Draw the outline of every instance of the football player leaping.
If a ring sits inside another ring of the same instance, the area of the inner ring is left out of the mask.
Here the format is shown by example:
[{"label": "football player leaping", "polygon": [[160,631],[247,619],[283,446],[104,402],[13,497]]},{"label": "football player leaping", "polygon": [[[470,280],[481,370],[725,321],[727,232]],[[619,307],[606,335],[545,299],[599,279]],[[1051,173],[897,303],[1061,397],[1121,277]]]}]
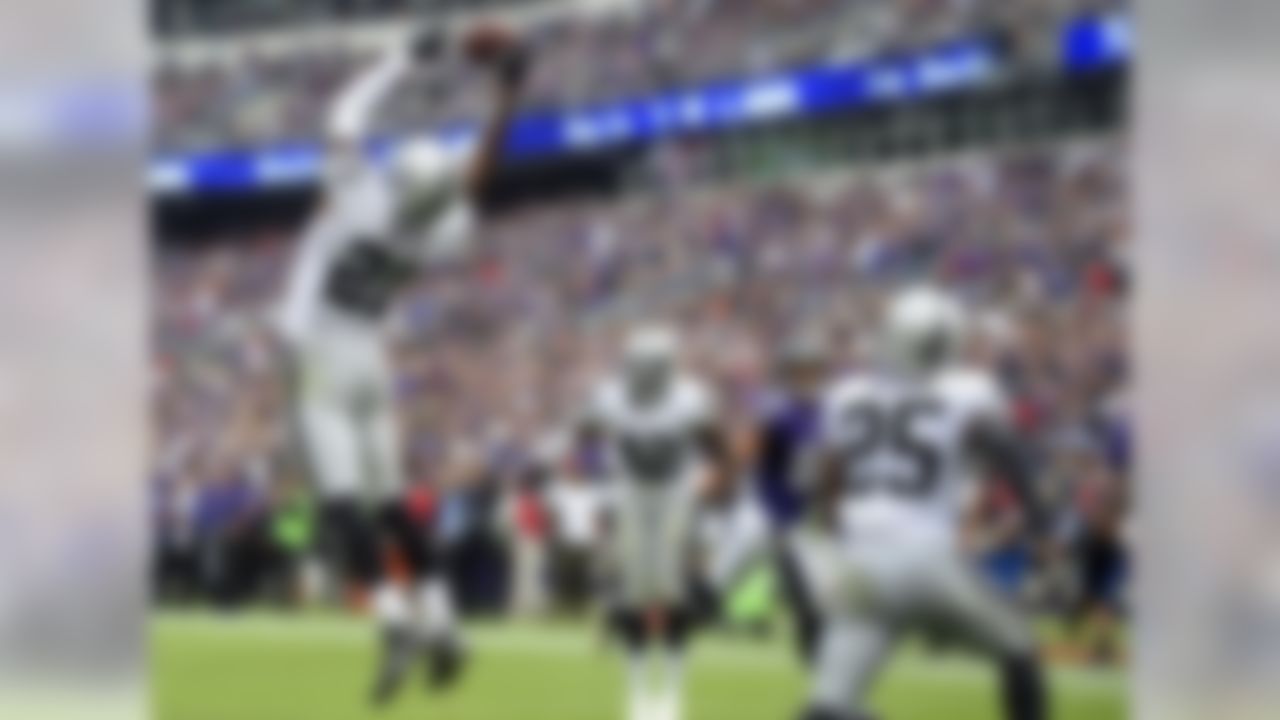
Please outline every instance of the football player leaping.
[{"label": "football player leaping", "polygon": [[954,355],[965,322],[960,304],[937,289],[919,288],[900,293],[890,303],[881,338],[883,366],[839,380],[825,392],[820,457],[815,466],[838,536],[832,559],[833,580],[823,588],[826,612],[809,703],[803,720],[863,720],[869,686],[901,634],[911,631],[941,631],[967,642],[1000,665],[1006,715],[1011,720],[1043,720],[1047,710],[1042,674],[1029,622],[987,588],[963,556],[960,540],[972,460],[982,464],[1019,489],[1031,528],[1043,531],[1045,522],[1020,445],[1005,419],[1004,401],[992,375],[959,364]]},{"label": "football player leaping", "polygon": [[[294,407],[306,456],[319,498],[323,532],[341,552],[343,575],[371,589],[373,612],[384,636],[382,658],[373,691],[374,702],[387,702],[425,649],[431,682],[441,686],[451,681],[461,668],[463,655],[437,553],[426,532],[407,517],[402,497],[405,480],[384,324],[398,294],[424,270],[461,257],[474,228],[481,196],[489,188],[527,64],[525,52],[509,33],[488,25],[457,39],[424,32],[402,47],[393,48],[340,92],[326,119],[331,159],[323,203],[305,231],[294,259],[278,321],[296,371]],[[429,139],[410,141],[378,164],[368,154],[376,111],[412,69],[424,69],[460,48],[467,59],[487,65],[494,80],[494,107],[474,149],[464,158]],[[386,576],[380,560],[382,543],[395,543],[411,568],[414,583],[410,593]]]}]

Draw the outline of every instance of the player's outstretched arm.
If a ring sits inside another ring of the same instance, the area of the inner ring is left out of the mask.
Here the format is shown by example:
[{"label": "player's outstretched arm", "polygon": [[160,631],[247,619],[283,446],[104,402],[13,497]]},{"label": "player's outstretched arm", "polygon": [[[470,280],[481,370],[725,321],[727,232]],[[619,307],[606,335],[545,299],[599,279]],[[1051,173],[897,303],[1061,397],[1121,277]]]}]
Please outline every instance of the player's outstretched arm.
[{"label": "player's outstretched arm", "polygon": [[442,32],[432,29],[425,29],[414,33],[406,42],[391,46],[344,84],[329,106],[325,120],[325,136],[331,152],[340,163],[361,163],[364,157],[364,144],[372,135],[378,112],[402,81],[414,67],[439,58],[447,49],[446,39]]},{"label": "player's outstretched arm", "polygon": [[476,206],[482,206],[499,166],[509,128],[518,106],[520,92],[527,74],[530,61],[528,48],[507,31],[494,26],[481,25],[473,29],[465,39],[465,49],[472,60],[487,65],[493,79],[494,105],[480,135],[477,147],[467,173],[466,181],[468,194]]},{"label": "player's outstretched arm", "polygon": [[374,62],[360,71],[342,87],[330,105],[326,119],[326,140],[332,153],[341,155],[343,161],[358,160],[363,157],[363,144],[369,138],[376,113],[393,89],[407,74],[412,66],[413,55],[409,47],[396,46],[387,50]]}]

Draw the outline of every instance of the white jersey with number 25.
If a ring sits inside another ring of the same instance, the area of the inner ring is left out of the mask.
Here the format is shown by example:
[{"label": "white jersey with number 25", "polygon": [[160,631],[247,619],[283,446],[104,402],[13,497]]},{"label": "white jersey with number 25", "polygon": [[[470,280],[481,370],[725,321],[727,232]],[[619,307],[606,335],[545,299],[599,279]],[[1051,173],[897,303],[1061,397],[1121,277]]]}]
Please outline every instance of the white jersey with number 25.
[{"label": "white jersey with number 25", "polygon": [[842,530],[850,539],[895,538],[933,539],[948,544],[954,541],[962,523],[970,491],[971,473],[967,439],[975,422],[1005,420],[1006,406],[995,378],[986,372],[967,368],[952,368],[921,376],[866,372],[835,382],[825,393],[823,411],[823,444],[841,457],[844,487],[839,516]]}]

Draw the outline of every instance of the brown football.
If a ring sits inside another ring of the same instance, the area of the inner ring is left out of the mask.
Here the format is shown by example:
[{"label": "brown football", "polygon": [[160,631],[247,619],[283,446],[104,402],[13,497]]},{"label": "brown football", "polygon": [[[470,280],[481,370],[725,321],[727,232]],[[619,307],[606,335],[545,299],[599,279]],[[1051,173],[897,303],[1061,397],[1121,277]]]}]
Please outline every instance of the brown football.
[{"label": "brown football", "polygon": [[511,47],[515,42],[515,36],[511,29],[502,24],[491,21],[484,21],[468,29],[464,38],[464,45],[467,55],[473,60],[480,62],[486,62],[494,59]]}]

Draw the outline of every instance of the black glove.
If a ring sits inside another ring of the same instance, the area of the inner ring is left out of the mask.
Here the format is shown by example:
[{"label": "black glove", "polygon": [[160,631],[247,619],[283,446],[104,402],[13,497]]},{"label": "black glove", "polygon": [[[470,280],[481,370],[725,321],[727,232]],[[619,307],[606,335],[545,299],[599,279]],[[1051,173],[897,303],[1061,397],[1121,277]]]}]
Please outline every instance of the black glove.
[{"label": "black glove", "polygon": [[531,53],[528,47],[522,43],[515,43],[495,61],[495,70],[503,83],[509,87],[518,87],[523,84],[528,74],[531,63]]},{"label": "black glove", "polygon": [[438,60],[444,53],[447,42],[445,33],[440,28],[424,28],[415,33],[411,40],[411,53],[414,61],[420,63]]}]

